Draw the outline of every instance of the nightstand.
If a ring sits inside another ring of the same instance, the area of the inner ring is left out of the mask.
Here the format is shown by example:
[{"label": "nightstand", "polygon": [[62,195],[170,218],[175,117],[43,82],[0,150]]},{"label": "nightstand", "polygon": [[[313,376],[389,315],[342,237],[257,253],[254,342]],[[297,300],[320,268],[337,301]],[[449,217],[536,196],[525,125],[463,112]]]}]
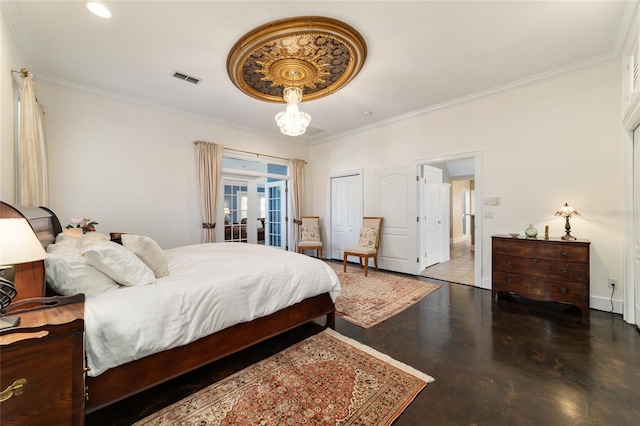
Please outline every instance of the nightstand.
[{"label": "nightstand", "polygon": [[48,425],[53,424],[84,425],[85,392],[84,387],[84,295],[77,296],[26,299],[12,304],[8,307],[8,315],[21,317],[18,327],[0,330],[0,413],[2,425]]}]

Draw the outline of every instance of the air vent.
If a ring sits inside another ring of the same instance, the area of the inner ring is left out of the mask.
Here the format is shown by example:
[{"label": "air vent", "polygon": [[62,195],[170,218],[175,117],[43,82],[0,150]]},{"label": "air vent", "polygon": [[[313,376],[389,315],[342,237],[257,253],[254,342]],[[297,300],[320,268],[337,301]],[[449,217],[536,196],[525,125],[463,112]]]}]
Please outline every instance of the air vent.
[{"label": "air vent", "polygon": [[176,78],[195,84],[198,84],[201,80],[201,79],[179,72],[175,71],[173,75]]}]

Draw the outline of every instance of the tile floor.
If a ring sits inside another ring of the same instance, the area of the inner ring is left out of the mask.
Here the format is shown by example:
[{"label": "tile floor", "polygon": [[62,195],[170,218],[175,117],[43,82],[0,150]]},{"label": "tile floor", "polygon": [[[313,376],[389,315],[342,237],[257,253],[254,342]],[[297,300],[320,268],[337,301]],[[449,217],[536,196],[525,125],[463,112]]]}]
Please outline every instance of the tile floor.
[{"label": "tile floor", "polygon": [[456,283],[470,285],[474,285],[474,252],[471,248],[471,238],[466,238],[459,242],[452,243],[450,247],[450,261],[439,263],[429,267],[422,271],[421,275],[429,278]]}]

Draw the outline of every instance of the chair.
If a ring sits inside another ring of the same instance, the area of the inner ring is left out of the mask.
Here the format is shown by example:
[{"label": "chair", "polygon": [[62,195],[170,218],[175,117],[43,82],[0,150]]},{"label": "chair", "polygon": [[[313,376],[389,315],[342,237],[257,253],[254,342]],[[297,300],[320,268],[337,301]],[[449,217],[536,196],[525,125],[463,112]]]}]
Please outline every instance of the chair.
[{"label": "chair", "polygon": [[347,256],[357,256],[361,267],[364,266],[365,278],[368,274],[368,266],[369,258],[373,257],[376,270],[378,270],[378,259],[377,259],[380,241],[381,226],[383,217],[363,217],[363,226],[360,230],[360,235],[358,245],[344,249],[343,260],[343,271],[346,272],[347,260]]},{"label": "chair", "polygon": [[319,216],[302,216],[301,221],[298,246],[298,252],[304,254],[304,250],[316,250],[317,258],[322,259],[322,252],[323,244],[321,240],[320,233]]}]

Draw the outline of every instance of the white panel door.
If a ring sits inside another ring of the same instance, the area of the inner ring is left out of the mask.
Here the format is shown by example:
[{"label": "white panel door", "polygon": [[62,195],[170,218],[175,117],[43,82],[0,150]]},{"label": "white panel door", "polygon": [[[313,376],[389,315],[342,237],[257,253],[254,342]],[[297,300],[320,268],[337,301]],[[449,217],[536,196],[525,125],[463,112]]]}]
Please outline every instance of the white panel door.
[{"label": "white panel door", "polygon": [[424,187],[423,232],[423,237],[422,254],[424,257],[422,264],[423,269],[439,262],[440,258],[440,227],[441,223],[440,218],[440,208],[441,204],[440,197],[440,193],[442,186],[442,170],[431,166],[423,165]]},{"label": "white panel door", "polygon": [[[635,307],[635,322],[637,327],[640,328],[640,216],[634,215],[634,274],[634,283],[635,287],[634,291],[635,295],[633,302]],[[633,135],[634,163],[634,181],[633,185],[634,189],[634,212],[640,211],[640,128],[636,128]]]},{"label": "white panel door", "polygon": [[[408,166],[379,170],[374,173],[374,178],[377,189],[377,200],[379,215],[383,217],[380,246],[378,256],[378,263],[380,268],[414,275],[418,273],[417,223],[417,198],[416,171],[415,166]],[[373,260],[370,260],[370,267],[373,266]]]},{"label": "white panel door", "polygon": [[266,193],[266,209],[265,232],[265,244],[274,247],[282,249],[288,249],[287,211],[288,206],[286,188],[286,181],[282,180],[280,181],[268,182],[265,189]]},{"label": "white panel door", "polygon": [[351,175],[331,178],[331,258],[342,260],[344,249],[351,246],[357,245],[359,237],[359,231],[362,224],[362,180],[360,175]]},{"label": "white panel door", "polygon": [[450,260],[450,193],[451,183],[443,183],[440,191],[439,230],[440,235],[439,236],[439,262],[445,262]]}]

